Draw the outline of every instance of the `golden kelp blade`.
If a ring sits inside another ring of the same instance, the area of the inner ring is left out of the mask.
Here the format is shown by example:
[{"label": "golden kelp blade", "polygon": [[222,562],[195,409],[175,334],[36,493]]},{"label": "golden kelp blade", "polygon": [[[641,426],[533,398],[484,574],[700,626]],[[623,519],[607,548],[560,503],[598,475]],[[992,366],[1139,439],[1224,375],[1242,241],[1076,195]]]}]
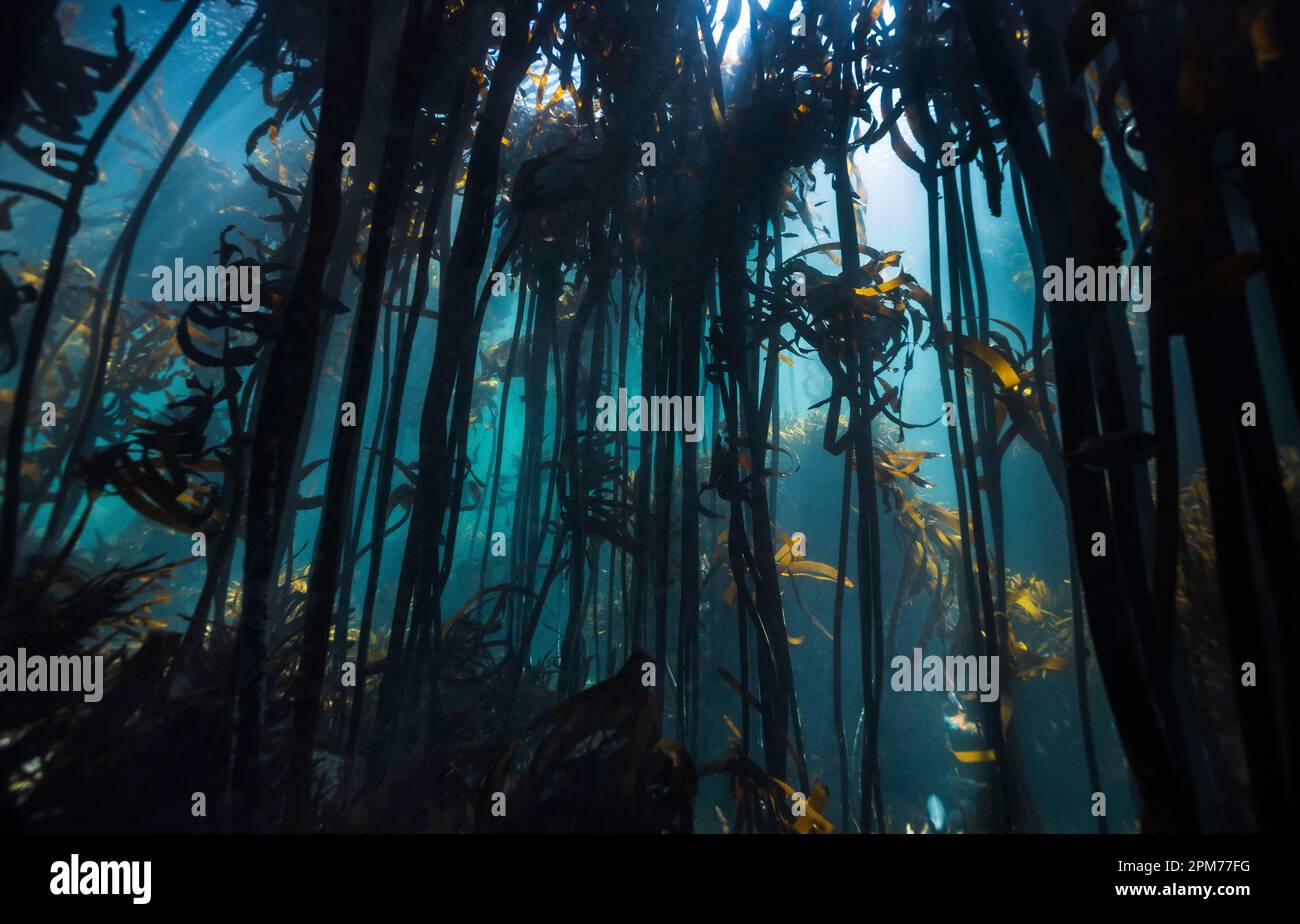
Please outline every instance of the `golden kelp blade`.
[{"label": "golden kelp blade", "polygon": [[[1002,355],[992,348],[976,339],[966,336],[960,336],[957,340],[963,350],[981,361],[992,370],[1004,388],[1013,388],[1019,385],[1021,380],[1019,374]],[[953,340],[953,335],[949,333],[943,337],[950,344]]]},{"label": "golden kelp blade", "polygon": [[[804,800],[804,815],[795,817],[791,829],[797,834],[820,833],[833,833],[836,828],[818,810],[827,801],[828,791],[824,785],[818,783],[814,785],[812,794]],[[796,791],[780,778],[771,777],[772,782],[782,789],[789,798],[793,799]]]},{"label": "golden kelp blade", "polygon": [[991,762],[997,759],[996,753],[993,749],[975,750],[966,750],[958,751],[950,749],[950,751],[958,761],[965,764]]},{"label": "golden kelp blade", "polygon": [[[836,569],[826,564],[808,560],[793,560],[780,566],[778,572],[790,576],[807,576],[815,579],[835,582],[839,580],[839,575]],[[853,583],[845,577],[844,581],[846,588],[853,588]]]}]

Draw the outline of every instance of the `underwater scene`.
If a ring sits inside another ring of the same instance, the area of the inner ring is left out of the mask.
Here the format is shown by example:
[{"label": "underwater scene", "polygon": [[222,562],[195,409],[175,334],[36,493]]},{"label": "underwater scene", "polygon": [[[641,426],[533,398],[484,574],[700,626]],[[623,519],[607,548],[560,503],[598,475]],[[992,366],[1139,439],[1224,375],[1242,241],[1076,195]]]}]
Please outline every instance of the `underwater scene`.
[{"label": "underwater scene", "polygon": [[1284,0],[27,0],[4,4],[0,94],[0,830],[12,833],[1214,834],[1292,830],[1300,818],[1296,579],[1300,569],[1300,270],[1286,230],[1300,209],[1300,5]]}]

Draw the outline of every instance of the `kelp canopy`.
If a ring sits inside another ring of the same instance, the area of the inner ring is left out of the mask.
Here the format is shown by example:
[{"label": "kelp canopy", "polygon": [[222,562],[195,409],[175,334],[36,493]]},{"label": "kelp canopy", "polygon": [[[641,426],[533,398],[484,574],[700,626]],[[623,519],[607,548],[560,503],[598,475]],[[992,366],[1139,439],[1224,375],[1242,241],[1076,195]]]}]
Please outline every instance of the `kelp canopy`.
[{"label": "kelp canopy", "polygon": [[[1297,270],[1284,228],[1297,212],[1297,5],[1280,0],[193,0],[122,7],[37,0],[9,9],[0,114],[0,391],[5,449],[0,537],[0,654],[102,657],[101,698],[0,686],[0,820],[16,829],[844,832],[1273,829],[1296,822],[1300,735],[1293,604],[1299,516]],[[1066,265],[1147,268],[1148,291],[1051,301],[1043,282]],[[993,696],[902,686],[922,652],[992,665]],[[659,412],[601,420],[601,407],[660,395]]]}]

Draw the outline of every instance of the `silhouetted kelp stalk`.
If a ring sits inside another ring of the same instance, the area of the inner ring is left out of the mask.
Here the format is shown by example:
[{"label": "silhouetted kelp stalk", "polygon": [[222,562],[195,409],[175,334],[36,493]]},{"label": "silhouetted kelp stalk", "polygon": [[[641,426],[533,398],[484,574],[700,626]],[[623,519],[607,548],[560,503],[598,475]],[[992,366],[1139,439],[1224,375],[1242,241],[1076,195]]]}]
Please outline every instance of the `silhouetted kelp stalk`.
[{"label": "silhouetted kelp stalk", "polygon": [[[444,536],[444,516],[459,503],[462,472],[453,473],[455,448],[466,425],[482,314],[476,308],[479,279],[488,249],[502,145],[500,141],[514,95],[535,47],[527,29],[507,28],[472,146],[461,217],[440,283],[438,337],[420,424],[420,477],[417,481],[398,589],[392,635],[378,703],[380,723],[373,767],[384,766],[394,720],[410,706],[399,694],[418,689],[427,667],[433,667],[434,714],[437,710],[437,651],[442,632],[440,601],[445,576],[421,562],[437,561],[437,540],[442,535],[449,563],[455,540],[455,512]],[[519,25],[527,21],[522,2],[509,7],[507,18]],[[534,31],[541,36],[550,18],[545,13]]]},{"label": "silhouetted kelp stalk", "polygon": [[[395,361],[393,377],[393,394],[384,426],[371,534],[371,548],[362,613],[357,660],[358,674],[348,725],[346,752],[349,771],[355,754],[364,707],[370,638],[387,522],[392,509],[392,484],[405,388],[415,337],[416,323],[426,304],[433,243],[432,225],[437,219],[452,181],[451,171],[453,159],[458,159],[465,130],[461,113],[466,107],[467,81],[462,77],[451,92],[451,107],[440,136],[428,201],[424,208],[415,283],[410,314]],[[490,516],[487,529],[491,531],[492,521]],[[502,418],[506,414],[503,400]]]},{"label": "silhouetted kelp stalk", "polygon": [[[1257,666],[1257,685],[1236,684],[1238,712],[1254,800],[1254,823],[1264,829],[1276,828],[1297,817],[1296,768],[1300,765],[1296,705],[1300,684],[1284,653],[1294,649],[1293,628],[1283,606],[1290,573],[1300,555],[1277,464],[1273,431],[1250,326],[1237,321],[1250,310],[1242,289],[1243,281],[1259,269],[1257,258],[1236,251],[1218,179],[1213,140],[1220,126],[1237,128],[1237,105],[1226,96],[1226,88],[1248,83],[1274,71],[1280,31],[1273,23],[1295,20],[1280,4],[1230,4],[1238,28],[1226,53],[1210,57],[1220,13],[1213,5],[1196,4],[1183,15],[1156,14],[1150,21],[1122,21],[1118,36],[1120,57],[1139,126],[1147,168],[1154,178],[1156,231],[1152,251],[1156,279],[1165,281],[1152,308],[1155,337],[1182,336],[1185,341],[1212,502],[1216,561],[1232,663]],[[1215,73],[1222,91],[1201,87],[1192,105],[1161,68],[1181,54],[1181,63]],[[1278,178],[1278,195],[1252,217],[1257,228],[1268,228],[1273,219],[1266,217],[1296,193],[1295,177]],[[1272,317],[1280,333],[1287,329],[1283,292],[1274,288]],[[1157,627],[1161,666],[1168,664],[1171,634],[1167,623]],[[1183,218],[1190,203],[1204,203],[1194,234]],[[1234,375],[1224,377],[1218,360],[1226,350],[1238,365]],[[1294,350],[1284,349],[1291,379],[1292,399],[1295,394]],[[1277,280],[1277,252],[1268,257]],[[1174,198],[1171,179],[1177,182],[1182,196]],[[1260,137],[1266,146],[1272,130],[1264,129]]]},{"label": "silhouetted kelp stalk", "polygon": [[[1134,768],[1147,810],[1158,816],[1171,800],[1169,824],[1175,815],[1186,820],[1190,807],[1169,792],[1169,778],[1177,772],[1170,760],[1167,741],[1154,714],[1153,694],[1148,692],[1130,619],[1119,615],[1129,612],[1116,558],[1081,554],[1098,535],[1115,535],[1103,475],[1076,466],[1067,470],[1076,552],[1080,554],[1080,572],[1095,632],[1099,660],[1113,697],[1131,703],[1118,709],[1116,717],[1132,759],[1142,753]],[[1071,213],[1063,190],[1027,110],[1027,99],[1006,52],[1007,40],[996,32],[995,10],[977,1],[964,4],[973,44],[984,71],[984,81],[1002,119],[1009,144],[1024,175],[1043,245],[1045,265],[1061,265],[1066,254],[1075,252],[1074,234],[1067,225]],[[1083,343],[1083,314],[1057,304],[1048,310],[1059,382],[1077,382],[1076,388],[1058,388],[1065,446],[1076,446],[1095,434],[1089,369]],[[1084,259],[1103,266],[1116,263],[1094,250]],[[1114,691],[1115,683],[1135,684],[1131,693]],[[1044,41],[1044,59],[1054,53]],[[1034,33],[1044,37],[1051,34],[1045,27]],[[1057,142],[1072,135],[1053,136]]]},{"label": "silhouetted kelp stalk", "polygon": [[[366,71],[372,5],[332,0],[327,13],[321,113],[316,138],[319,155],[313,160],[309,231],[300,266],[284,306],[277,337],[272,344],[266,384],[253,426],[242,611],[239,626],[239,688],[232,777],[234,826],[242,828],[254,824],[259,801],[266,633],[277,529],[290,485],[308,392],[297,387],[314,362],[321,314],[321,285],[339,218],[342,157],[325,156],[325,152],[343,151],[343,144],[356,135],[364,83],[353,76]],[[317,706],[297,698],[294,727],[301,729]]]},{"label": "silhouetted kelp stalk", "polygon": [[[424,3],[408,3],[380,171],[377,184],[356,325],[353,329],[340,397],[364,420],[381,310],[382,290],[411,138],[415,109],[423,88],[428,61],[420,46],[436,46],[442,19],[441,10],[424,10]],[[295,721],[295,746],[290,771],[290,796],[285,819],[286,830],[303,828],[304,797],[311,793],[312,753],[320,698],[323,686],[327,644],[345,524],[345,508],[353,503],[351,485],[359,449],[359,427],[341,426],[335,429],[323,510],[313,553],[308,608],[304,627],[301,684]],[[413,313],[406,321],[413,327],[418,315]],[[357,63],[364,68],[364,56]],[[368,18],[368,9],[359,14]]]},{"label": "silhouetted kelp stalk", "polygon": [[[1131,623],[1126,638],[1111,636],[1111,625],[1124,629],[1124,624],[1095,616],[1122,612],[1123,578],[1108,569],[1105,557],[1093,555],[1081,557],[1081,570],[1099,650],[1099,658],[1113,701],[1130,701],[1130,707],[1116,707],[1116,717],[1134,766],[1150,822],[1157,827],[1179,827],[1195,823],[1190,790],[1186,785],[1171,793],[1168,788],[1169,779],[1186,780],[1174,764],[1181,749],[1169,686],[1168,641],[1167,629],[1151,628],[1142,614],[1144,592],[1130,552],[1125,560],[1130,603],[1137,606],[1135,623]],[[1008,135],[1023,169],[1032,198],[1044,203],[1050,198],[1053,204],[1035,206],[1043,232],[1048,263],[1055,263],[1058,255],[1071,249],[1072,232],[1061,220],[1071,215],[1059,193],[1052,193],[1052,170],[1042,158],[1041,141],[1020,129],[1030,121],[1018,96],[992,29],[993,9],[981,2],[967,3],[972,32],[994,96],[1012,117],[1008,122]],[[1229,433],[1252,439],[1257,431],[1251,427],[1235,427],[1228,423],[1237,412],[1223,413],[1221,389],[1207,385],[1196,390],[1207,460],[1232,481],[1231,489],[1226,482],[1220,503],[1213,504],[1217,516],[1223,517],[1224,532],[1215,531],[1221,540],[1237,531],[1238,541],[1218,546],[1219,559],[1228,567],[1250,546],[1237,511],[1236,484],[1249,482],[1250,478],[1234,479],[1229,471],[1232,464],[1225,453],[1215,449]],[[1151,53],[1148,34],[1141,42],[1143,50],[1136,54],[1136,44],[1125,54],[1125,43],[1149,27],[1147,22],[1118,16],[1121,51],[1135,101],[1146,95],[1148,129],[1143,132],[1149,168],[1159,173],[1160,161],[1155,157],[1150,134],[1160,118],[1155,107],[1168,106],[1174,98],[1170,57]],[[1072,503],[1076,516],[1076,548],[1083,548],[1090,537],[1108,534],[1109,518],[1097,519],[1107,510],[1083,499],[1085,494],[1098,503],[1105,503],[1097,476],[1075,467],[1068,470]],[[1085,382],[1086,370],[1076,362],[1066,363],[1067,346],[1081,334],[1080,319],[1054,307],[1050,312],[1060,377]],[[1243,683],[1243,720],[1250,720],[1255,732],[1251,735],[1260,747],[1277,737],[1264,729],[1271,723],[1259,721],[1271,706],[1259,711],[1259,705],[1271,699],[1271,682],[1253,691]],[[1080,445],[1090,437],[1090,420],[1082,419],[1080,405],[1066,403],[1067,393],[1062,393],[1062,417],[1065,446]],[[1187,281],[1199,276],[1190,263],[1182,272],[1156,275],[1166,286],[1151,310],[1153,326],[1165,322],[1161,302],[1187,285]],[[1275,804],[1289,804],[1279,790],[1281,774],[1277,760],[1252,759],[1252,779],[1257,786],[1274,787]],[[1255,522],[1270,525],[1266,546],[1287,550],[1293,543],[1293,525],[1278,521],[1276,504],[1272,514],[1265,514]],[[1266,656],[1260,633],[1245,633],[1236,650],[1244,664]],[[1057,143],[1087,145],[1077,121],[1068,127],[1063,115],[1057,117],[1052,139]],[[1183,160],[1209,158],[1210,144],[1184,136],[1184,142],[1171,149]],[[1125,535],[1136,540],[1135,521],[1127,511],[1125,483],[1120,474],[1115,496],[1116,514],[1129,524]],[[1240,326],[1230,324],[1244,360],[1245,380],[1258,379],[1248,338],[1242,341]],[[1087,210],[1088,182],[1086,174],[1079,173],[1066,188],[1075,198],[1075,211]],[[1175,37],[1181,32],[1178,15],[1168,11],[1162,17],[1168,29],[1161,47],[1172,51]],[[1273,460],[1257,468],[1260,492],[1267,492],[1278,480]],[[1167,221],[1180,210],[1177,203],[1156,201],[1155,219]],[[1178,201],[1186,202],[1196,189],[1187,185],[1196,168],[1183,174],[1177,188]],[[1120,693],[1120,688],[1132,690],[1131,682],[1146,677],[1151,692]],[[1085,242],[1101,225],[1079,223]],[[1048,88],[1049,125],[1054,98],[1062,100],[1061,93]],[[1050,20],[1040,18],[1036,32],[1050,34]],[[1229,620],[1230,625],[1250,626],[1254,616]],[[1217,260],[1198,259],[1196,267],[1217,266]],[[1165,82],[1162,89],[1143,85],[1153,78]],[[1160,147],[1173,136],[1170,131],[1160,130]],[[1193,381],[1205,382],[1209,367],[1199,378],[1193,361]],[[1172,443],[1167,439],[1163,453],[1172,453]],[[1253,612],[1253,598],[1245,603],[1247,613]],[[1163,742],[1164,756],[1151,746]],[[1082,66],[1072,62],[1071,73],[1076,75]],[[1114,426],[1115,414],[1105,421],[1108,429]],[[1248,393],[1261,398],[1261,389],[1253,388]],[[1143,105],[1135,102],[1141,123]],[[1129,666],[1120,668],[1119,662],[1130,657]],[[1251,580],[1244,573],[1239,576],[1248,586]],[[1167,184],[1164,188],[1172,193],[1176,187]],[[1201,199],[1218,201],[1214,194]],[[1214,405],[1221,407],[1218,415],[1213,412]],[[1184,329],[1190,338],[1195,330]],[[1170,536],[1159,540],[1168,545]],[[1237,586],[1227,580],[1222,586]],[[1167,465],[1162,468],[1167,473],[1173,470]],[[1167,516],[1159,522],[1172,523]]]}]

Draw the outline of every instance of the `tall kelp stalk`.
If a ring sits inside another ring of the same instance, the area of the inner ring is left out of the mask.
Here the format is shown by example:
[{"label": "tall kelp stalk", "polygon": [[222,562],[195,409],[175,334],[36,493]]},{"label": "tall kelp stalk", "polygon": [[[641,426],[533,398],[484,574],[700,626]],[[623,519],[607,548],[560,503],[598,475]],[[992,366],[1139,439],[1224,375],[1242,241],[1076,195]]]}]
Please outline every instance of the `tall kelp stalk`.
[{"label": "tall kelp stalk", "polygon": [[[107,780],[156,779],[167,800],[203,782],[222,827],[262,830],[691,830],[698,777],[725,776],[736,810],[714,809],[724,831],[915,830],[891,777],[903,704],[886,685],[897,652],[935,645],[954,656],[998,660],[999,700],[942,707],[969,742],[947,750],[978,792],[966,823],[975,830],[1034,831],[1055,809],[1035,786],[1031,678],[1073,670],[1082,748],[1072,818],[1108,783],[1132,773],[1144,829],[1279,827],[1296,814],[1297,710],[1286,582],[1297,560],[1292,463],[1278,445],[1295,413],[1294,272],[1283,233],[1297,186],[1283,156],[1294,125],[1294,10],[1281,0],[1193,0],[1135,11],[1129,3],[1002,0],[734,0],[448,2],[249,4],[138,189],[90,292],[64,281],[83,241],[81,213],[108,141],[180,40],[200,0],[189,0],[138,64],[117,11],[112,55],[74,54],[46,3],[25,8],[49,66],[15,57],[26,93],[0,97],[0,128],[16,157],[40,165],[34,132],[71,147],[50,191],[3,180],[0,189],[61,209],[47,263],[0,276],[2,356],[14,368],[0,525],[1,639],[110,652],[112,748],[73,706],[1,726],[0,771],[20,783],[0,814],[66,824],[96,799],[61,768],[91,759]],[[214,233],[220,267],[264,272],[263,311],[246,312],[234,298],[191,298],[172,325],[130,299],[145,235],[223,93],[254,70],[264,99],[244,155],[303,127],[300,178],[246,164],[252,188],[280,213]],[[1025,445],[1060,510],[1056,535],[1071,613],[1049,621],[1044,582],[1016,573],[1017,450]],[[1154,263],[1151,310],[1142,316],[1118,297],[1083,306],[1048,300],[1045,279],[1062,264],[1119,265]],[[96,548],[95,556],[152,548],[96,575],[88,565],[92,514],[119,502],[176,537],[218,537],[179,563],[144,543]],[[886,249],[897,228],[867,215],[865,163],[890,152],[914,175],[921,254]],[[1024,243],[1035,288],[1029,332],[1009,323],[986,220],[1008,221]],[[602,405],[624,389],[698,406],[697,428],[609,426]],[[78,398],[71,425],[44,435],[30,425],[33,406],[55,387]],[[829,677],[821,670],[789,623],[804,614],[830,639]],[[181,585],[188,625],[155,620],[152,585]],[[931,499],[929,436],[947,451],[951,509]],[[829,632],[800,589],[812,580],[833,584]],[[814,499],[796,489],[800,465],[834,473]],[[804,530],[834,538],[831,565],[807,557]],[[1089,700],[1090,638],[1111,709]],[[817,183],[829,182],[834,232],[814,214]],[[1290,376],[1279,390],[1258,369],[1267,355]],[[1129,767],[1106,752],[1111,714]],[[175,827],[174,813],[142,807],[145,824]],[[1250,142],[1259,165],[1236,167],[1232,146]],[[1049,622],[1061,648],[1025,644]],[[1205,472],[1183,481],[1198,435]],[[719,757],[718,708],[731,732]]]},{"label": "tall kelp stalk", "polygon": [[409,369],[418,321],[428,301],[430,266],[435,235],[433,230],[452,182],[452,162],[459,157],[465,129],[463,112],[467,109],[468,82],[463,74],[460,80],[453,82],[448,115],[441,127],[428,197],[421,218],[422,232],[417,259],[415,287],[410,304],[410,313],[394,363],[393,396],[388,406],[379,458],[379,476],[376,489],[370,537],[370,557],[366,576],[357,654],[358,676],[349,714],[346,749],[347,766],[350,771],[356,750],[364,710],[370,641],[388,519],[392,510],[393,484],[396,466],[396,452]]},{"label": "tall kelp stalk", "polygon": [[[394,90],[372,214],[364,277],[358,303],[358,322],[353,330],[341,397],[364,422],[380,317],[384,281],[409,153],[416,106],[422,94],[428,62],[424,48],[436,47],[443,12],[412,0],[407,6]],[[311,791],[312,755],[331,619],[347,508],[353,504],[351,486],[358,454],[360,427],[340,425],[335,431],[324,504],[312,559],[310,588],[304,624],[300,685],[295,714],[295,742],[291,766],[285,828],[295,831],[303,826],[304,801]],[[419,315],[412,313],[405,323],[414,325]]]},{"label": "tall kelp stalk", "polygon": [[[1198,3],[1172,17],[1169,10],[1147,22],[1121,21],[1118,38],[1121,61],[1154,190],[1155,232],[1152,249],[1155,277],[1161,281],[1152,310],[1156,337],[1182,337],[1186,347],[1211,497],[1217,575],[1232,662],[1258,666],[1258,685],[1236,684],[1238,712],[1249,767],[1256,825],[1272,830],[1297,817],[1296,769],[1299,756],[1295,709],[1300,683],[1281,655],[1294,641],[1294,631],[1284,611],[1288,574],[1298,555],[1295,521],[1289,516],[1276,451],[1276,440],[1251,327],[1236,320],[1257,309],[1246,301],[1242,283],[1261,268],[1258,254],[1237,252],[1219,179],[1214,140],[1219,132],[1236,130],[1236,107],[1225,94],[1240,72],[1250,82],[1267,73],[1279,50],[1273,15],[1283,16],[1276,4],[1230,4],[1236,27],[1223,53],[1210,51],[1221,42],[1214,24],[1223,13],[1218,4]],[[1199,69],[1206,75],[1195,87],[1181,86],[1162,68]],[[1272,288],[1273,317],[1280,330],[1281,304],[1290,297],[1283,288]],[[1219,357],[1228,350],[1240,368],[1226,379],[1220,374]],[[1280,179],[1278,193],[1294,195],[1295,178]],[[1184,221],[1188,208],[1196,208],[1198,226],[1194,234]],[[1245,426],[1248,407],[1258,414],[1257,424]],[[1159,638],[1168,649],[1169,627],[1161,624]],[[1256,216],[1256,227],[1268,228],[1270,219]],[[1275,199],[1263,211],[1279,207]],[[1272,279],[1277,280],[1275,251]]]},{"label": "tall kelp stalk", "polygon": [[[386,669],[380,689],[379,712],[381,731],[376,748],[376,765],[382,767],[395,720],[410,708],[400,695],[418,684],[425,669],[433,670],[434,711],[436,715],[438,647],[442,632],[441,595],[445,578],[441,568],[430,568],[421,562],[437,561],[439,540],[443,541],[448,562],[455,544],[455,514],[464,477],[463,459],[457,453],[461,433],[465,432],[481,318],[477,285],[488,251],[501,153],[501,139],[518,84],[540,39],[548,30],[554,12],[544,13],[529,33],[529,8],[518,2],[506,10],[507,27],[471,147],[461,216],[442,278],[439,299],[439,328],[432,369],[420,420],[420,457],[423,462],[414,495]],[[452,507],[451,525],[444,534],[444,518]]]},{"label": "tall kelp stalk", "polygon": [[309,226],[306,245],[272,343],[267,379],[253,428],[244,576],[244,601],[239,626],[239,664],[238,711],[232,777],[235,827],[254,826],[261,788],[262,715],[266,656],[266,631],[280,518],[291,484],[308,392],[296,386],[313,366],[321,317],[321,286],[339,219],[343,146],[356,136],[364,84],[353,75],[367,71],[372,4],[331,1],[326,14],[321,113],[316,136],[318,156],[313,160]]},{"label": "tall kelp stalk", "polygon": [[[1108,459],[1109,498],[1102,472],[1066,466],[1076,549],[1099,660],[1153,829],[1195,827],[1196,812],[1190,781],[1171,789],[1168,782],[1183,762],[1181,722],[1171,688],[1173,627],[1154,623],[1142,553],[1131,544],[1142,539],[1132,503],[1147,504],[1149,495],[1133,497],[1132,460]],[[1042,4],[1026,4],[1034,57],[1043,74],[1050,141],[1062,154],[1057,168],[1033,129],[1034,116],[1006,52],[1009,45],[995,4],[971,0],[963,4],[974,44],[1012,149],[1025,178],[1048,265],[1060,266],[1067,255],[1097,266],[1119,262],[1113,226],[1116,216],[1098,187],[1098,157],[1073,85],[1096,46],[1087,39],[1092,8],[1085,5],[1071,25],[1068,45],[1062,43],[1062,12]],[[1186,294],[1198,276],[1233,253],[1223,234],[1215,245],[1198,230],[1194,247],[1179,248],[1176,236],[1164,239],[1164,253],[1179,255],[1167,269],[1158,263],[1151,321],[1154,337],[1186,336],[1206,461],[1220,486],[1219,501],[1213,502],[1219,586],[1255,586],[1245,555],[1267,535],[1270,548],[1287,550],[1293,543],[1294,527],[1284,515],[1275,459],[1254,454],[1256,481],[1236,469],[1230,442],[1260,440],[1258,428],[1237,427],[1221,384],[1208,384],[1218,374],[1194,348],[1204,313],[1191,325]],[[1189,200],[1222,214],[1218,193],[1207,189],[1188,200],[1191,178],[1211,171],[1211,147],[1199,116],[1178,124],[1176,82],[1180,59],[1200,47],[1177,13],[1168,9],[1159,17],[1167,28],[1153,50],[1146,17],[1115,16],[1126,76],[1149,172],[1154,176],[1177,176],[1177,181],[1142,186],[1176,196],[1176,202],[1153,201],[1156,223],[1173,221]],[[1049,311],[1059,379],[1079,386],[1060,392],[1064,447],[1076,450],[1094,440],[1098,418],[1108,431],[1129,420],[1107,383],[1116,381],[1116,350],[1103,323],[1057,303]],[[1282,789],[1284,770],[1272,717],[1281,670],[1275,663],[1257,687],[1238,687],[1256,804],[1291,805]],[[1238,664],[1266,662],[1266,608],[1248,588],[1243,614],[1228,620]],[[1239,396],[1263,397],[1247,329],[1233,324],[1235,354],[1243,357],[1244,381],[1254,385]],[[1082,552],[1100,536],[1131,543],[1123,559]],[[1170,458],[1176,447],[1164,413],[1154,420],[1161,454]],[[1237,493],[1244,484],[1255,484],[1245,501],[1256,506],[1249,522],[1261,531],[1253,539]],[[1181,172],[1165,175],[1159,155],[1168,141],[1171,163],[1182,163]],[[1157,547],[1177,541],[1166,532],[1177,521],[1165,514]],[[1271,514],[1257,506],[1264,495],[1274,498]],[[1239,264],[1229,285],[1239,286],[1243,273]],[[1218,254],[1198,254],[1201,246],[1220,247]],[[1090,355],[1100,364],[1095,371],[1083,364]],[[1157,473],[1169,477],[1175,470],[1166,463]],[[1166,595],[1172,588],[1166,576],[1159,581]],[[1168,615],[1173,609],[1164,601],[1156,611]]]}]

